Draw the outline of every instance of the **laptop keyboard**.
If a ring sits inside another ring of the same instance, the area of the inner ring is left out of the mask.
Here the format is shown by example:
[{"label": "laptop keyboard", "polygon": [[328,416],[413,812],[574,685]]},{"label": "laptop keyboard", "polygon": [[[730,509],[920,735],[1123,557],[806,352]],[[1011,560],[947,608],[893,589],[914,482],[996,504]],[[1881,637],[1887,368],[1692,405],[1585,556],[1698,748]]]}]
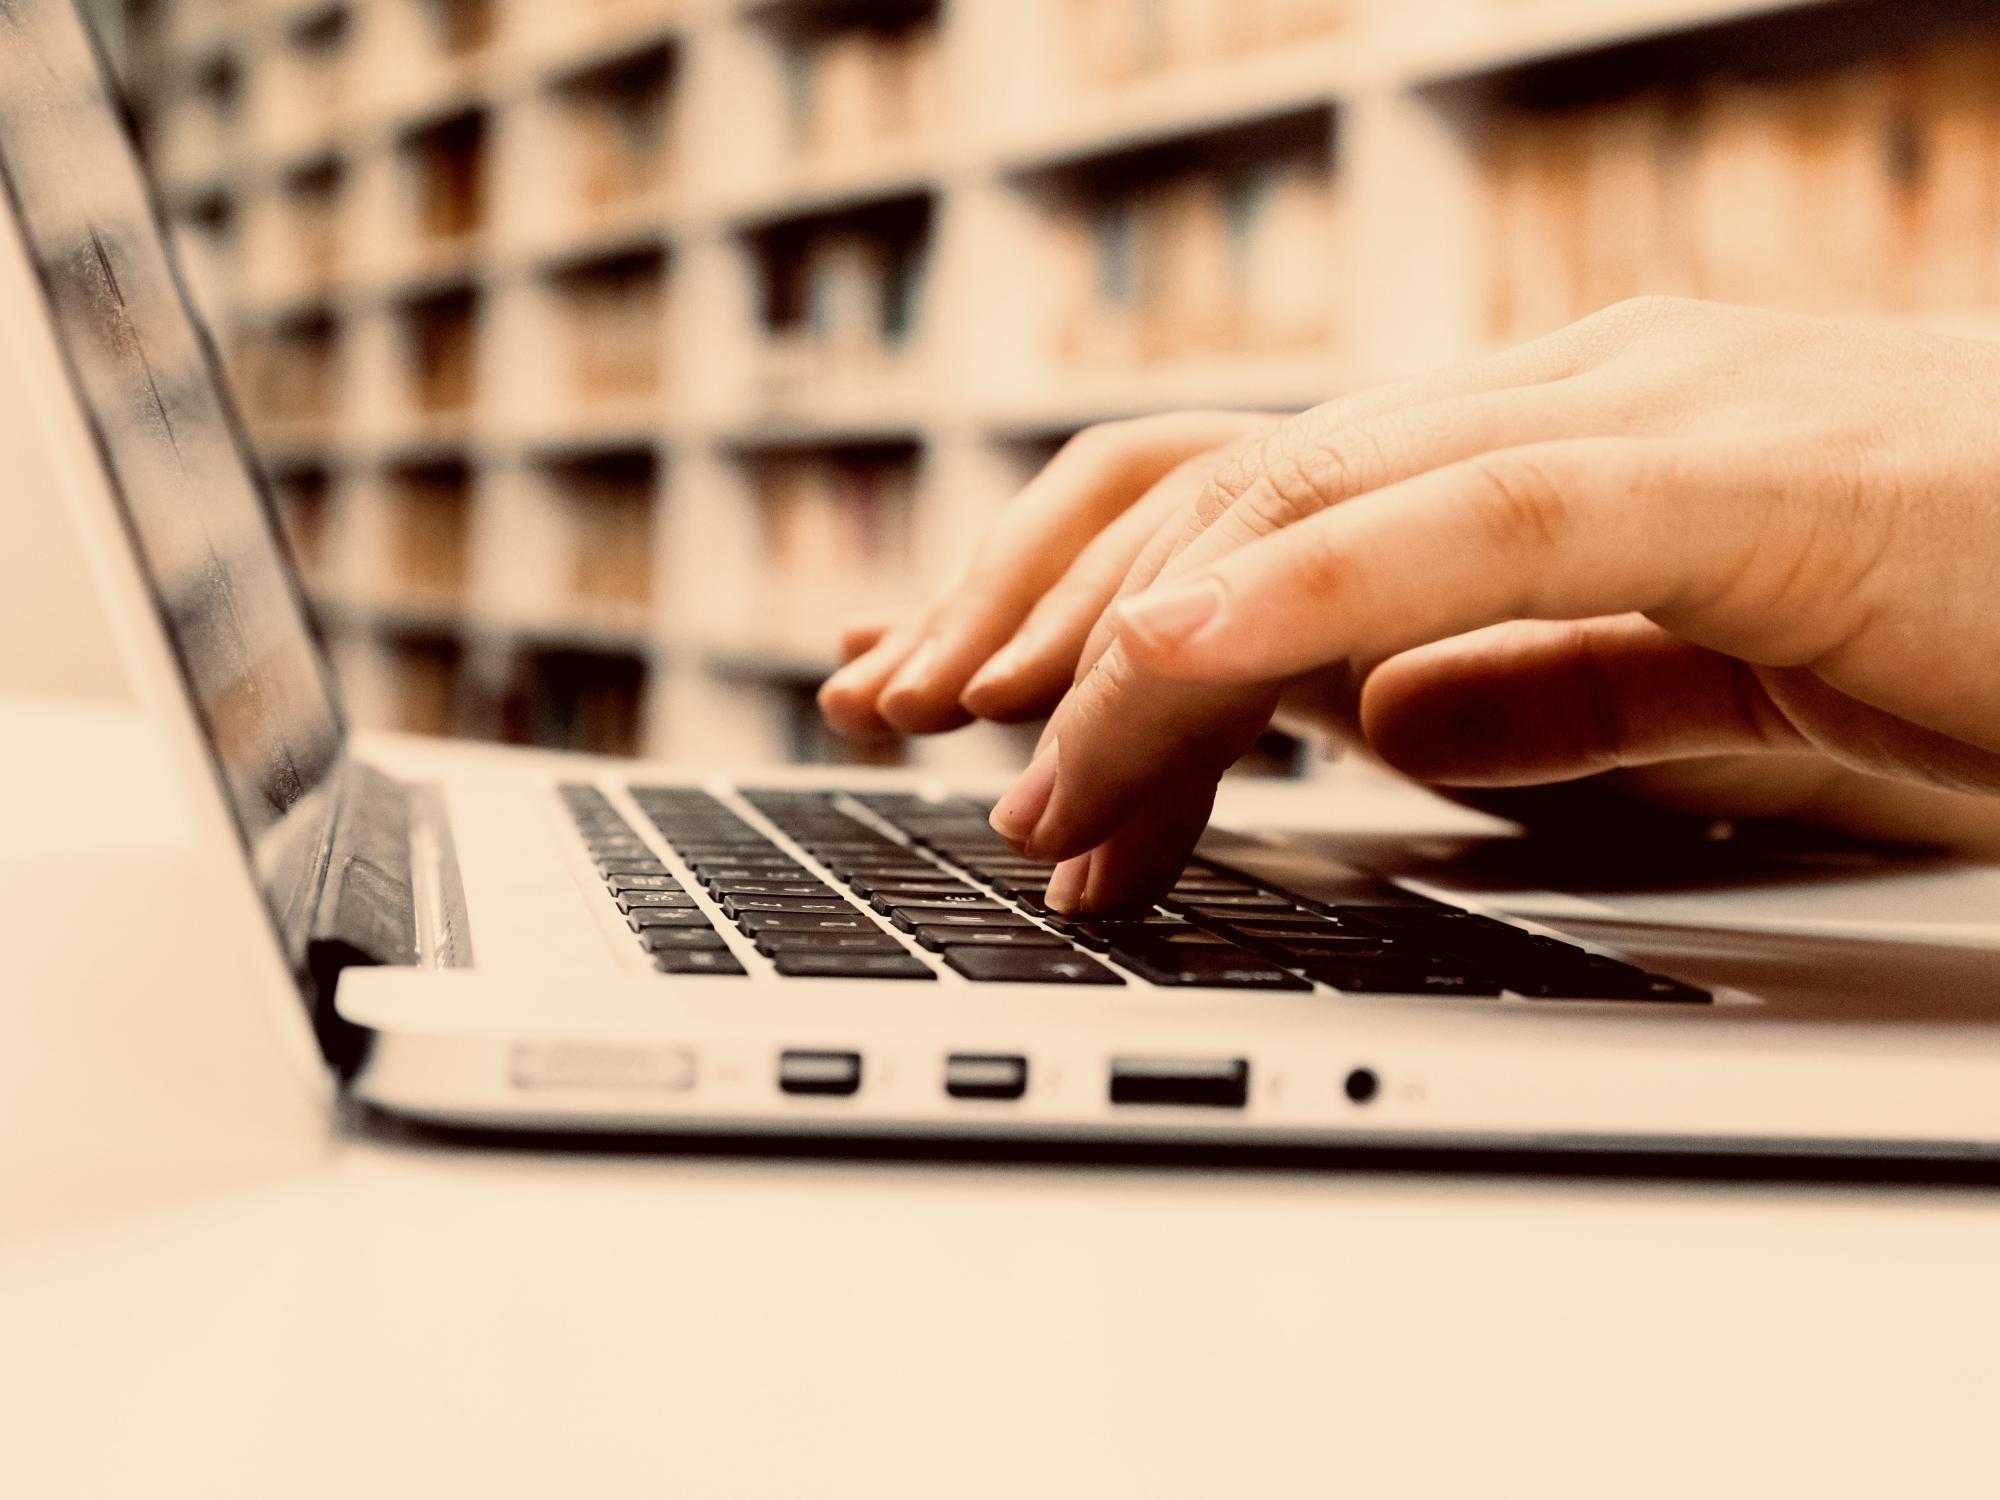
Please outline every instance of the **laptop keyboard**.
[{"label": "laptop keyboard", "polygon": [[[782,790],[744,790],[743,799],[811,859],[807,864],[714,796],[692,788],[631,786],[629,795],[709,898],[779,976],[930,982],[938,973],[924,953],[971,982],[1304,991],[1317,985],[1355,994],[1707,1003],[1708,991],[1365,877],[1310,900],[1213,862],[1196,860],[1160,904],[1071,922],[1042,903],[1049,868],[1015,854],[986,823],[988,809],[966,798],[935,803],[913,795]],[[658,969],[669,974],[745,975],[745,967],[686,885],[596,787],[570,783],[559,793],[609,893]]]}]

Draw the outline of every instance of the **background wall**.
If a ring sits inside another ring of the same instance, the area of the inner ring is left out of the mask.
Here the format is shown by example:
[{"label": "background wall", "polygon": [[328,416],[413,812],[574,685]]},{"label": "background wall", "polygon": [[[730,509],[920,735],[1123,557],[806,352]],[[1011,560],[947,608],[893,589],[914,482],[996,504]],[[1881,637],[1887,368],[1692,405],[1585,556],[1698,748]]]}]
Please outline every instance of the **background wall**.
[{"label": "background wall", "polygon": [[1365,383],[1537,333],[1625,295],[1654,290],[1922,321],[1983,334],[2000,299],[2000,19],[1974,0],[97,0],[130,84],[135,122],[238,385],[359,719],[427,730],[711,758],[920,755],[941,764],[1014,758],[1021,737],[991,730],[908,748],[830,744],[810,709],[841,614],[920,597],[1069,433],[1097,420],[1187,404],[1294,410]]}]

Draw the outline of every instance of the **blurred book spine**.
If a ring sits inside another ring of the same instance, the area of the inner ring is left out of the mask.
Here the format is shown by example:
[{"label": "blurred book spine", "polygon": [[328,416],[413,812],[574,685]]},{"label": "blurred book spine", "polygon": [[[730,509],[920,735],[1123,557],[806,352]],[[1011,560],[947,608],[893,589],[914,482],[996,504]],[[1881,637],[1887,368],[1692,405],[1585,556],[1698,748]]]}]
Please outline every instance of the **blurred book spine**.
[{"label": "blurred book spine", "polygon": [[1504,341],[1536,335],[1628,295],[1670,293],[1818,313],[1892,313],[1947,319],[1982,313],[2000,303],[2000,30],[1987,30],[1911,53],[1808,74],[1757,78],[1722,77],[1581,106],[1511,108],[1499,117],[1485,147],[1492,253],[1491,333]]},{"label": "blurred book spine", "polygon": [[855,26],[818,32],[798,39],[785,58],[786,113],[793,156],[809,166],[831,170],[858,165],[931,136],[940,124],[941,98],[939,27],[933,14],[890,28]]},{"label": "blurred book spine", "polygon": [[760,461],[753,477],[762,553],[758,573],[765,602],[760,629],[779,647],[809,644],[817,655],[839,621],[859,613],[879,611],[905,602],[909,589],[916,473],[913,456],[855,452],[772,456]]},{"label": "blurred book spine", "polygon": [[1198,170],[1100,197],[1063,218],[1056,230],[1057,254],[1068,291],[1058,316],[1054,350],[1060,363],[1082,369],[1122,368],[1191,359],[1278,356],[1329,348],[1334,340],[1332,292],[1338,273],[1332,179],[1322,157],[1304,152],[1239,166]]}]

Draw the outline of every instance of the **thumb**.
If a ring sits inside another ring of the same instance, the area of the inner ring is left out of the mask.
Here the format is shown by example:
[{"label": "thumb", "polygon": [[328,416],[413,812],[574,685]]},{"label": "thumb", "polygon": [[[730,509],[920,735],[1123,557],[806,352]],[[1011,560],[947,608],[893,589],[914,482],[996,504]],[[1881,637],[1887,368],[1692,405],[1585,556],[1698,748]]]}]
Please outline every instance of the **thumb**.
[{"label": "thumb", "polygon": [[1570,780],[1621,768],[1695,756],[1805,749],[1808,741],[1769,697],[1754,669],[1734,658],[1683,642],[1636,614],[1571,622],[1511,621],[1391,657],[1367,678],[1360,701],[1363,734],[1378,756],[1414,779],[1450,787],[1508,787]]}]

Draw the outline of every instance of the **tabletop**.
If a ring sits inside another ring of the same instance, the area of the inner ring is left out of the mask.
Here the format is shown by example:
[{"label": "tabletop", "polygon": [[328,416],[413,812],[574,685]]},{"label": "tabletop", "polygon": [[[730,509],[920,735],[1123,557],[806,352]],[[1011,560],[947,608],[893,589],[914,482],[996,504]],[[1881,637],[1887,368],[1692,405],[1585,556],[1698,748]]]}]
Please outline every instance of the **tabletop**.
[{"label": "tabletop", "polygon": [[[1774,1169],[1566,1172],[1466,1159],[1043,1163],[470,1145],[386,1130],[335,1111],[297,1150],[228,1161],[189,1151],[117,1156],[87,1129],[97,1055],[143,1064],[142,1027],[199,959],[199,916],[173,878],[186,827],[142,725],[126,710],[0,702],[11,784],[0,792],[0,923],[12,976],[0,988],[10,1036],[0,1087],[0,1488],[24,1495],[1238,1495],[1582,1496],[1993,1493],[2000,1195],[1967,1175],[1767,1177]],[[90,1015],[89,1048],[68,1050],[48,1016]],[[172,1079],[148,1107],[173,1113]]]}]

